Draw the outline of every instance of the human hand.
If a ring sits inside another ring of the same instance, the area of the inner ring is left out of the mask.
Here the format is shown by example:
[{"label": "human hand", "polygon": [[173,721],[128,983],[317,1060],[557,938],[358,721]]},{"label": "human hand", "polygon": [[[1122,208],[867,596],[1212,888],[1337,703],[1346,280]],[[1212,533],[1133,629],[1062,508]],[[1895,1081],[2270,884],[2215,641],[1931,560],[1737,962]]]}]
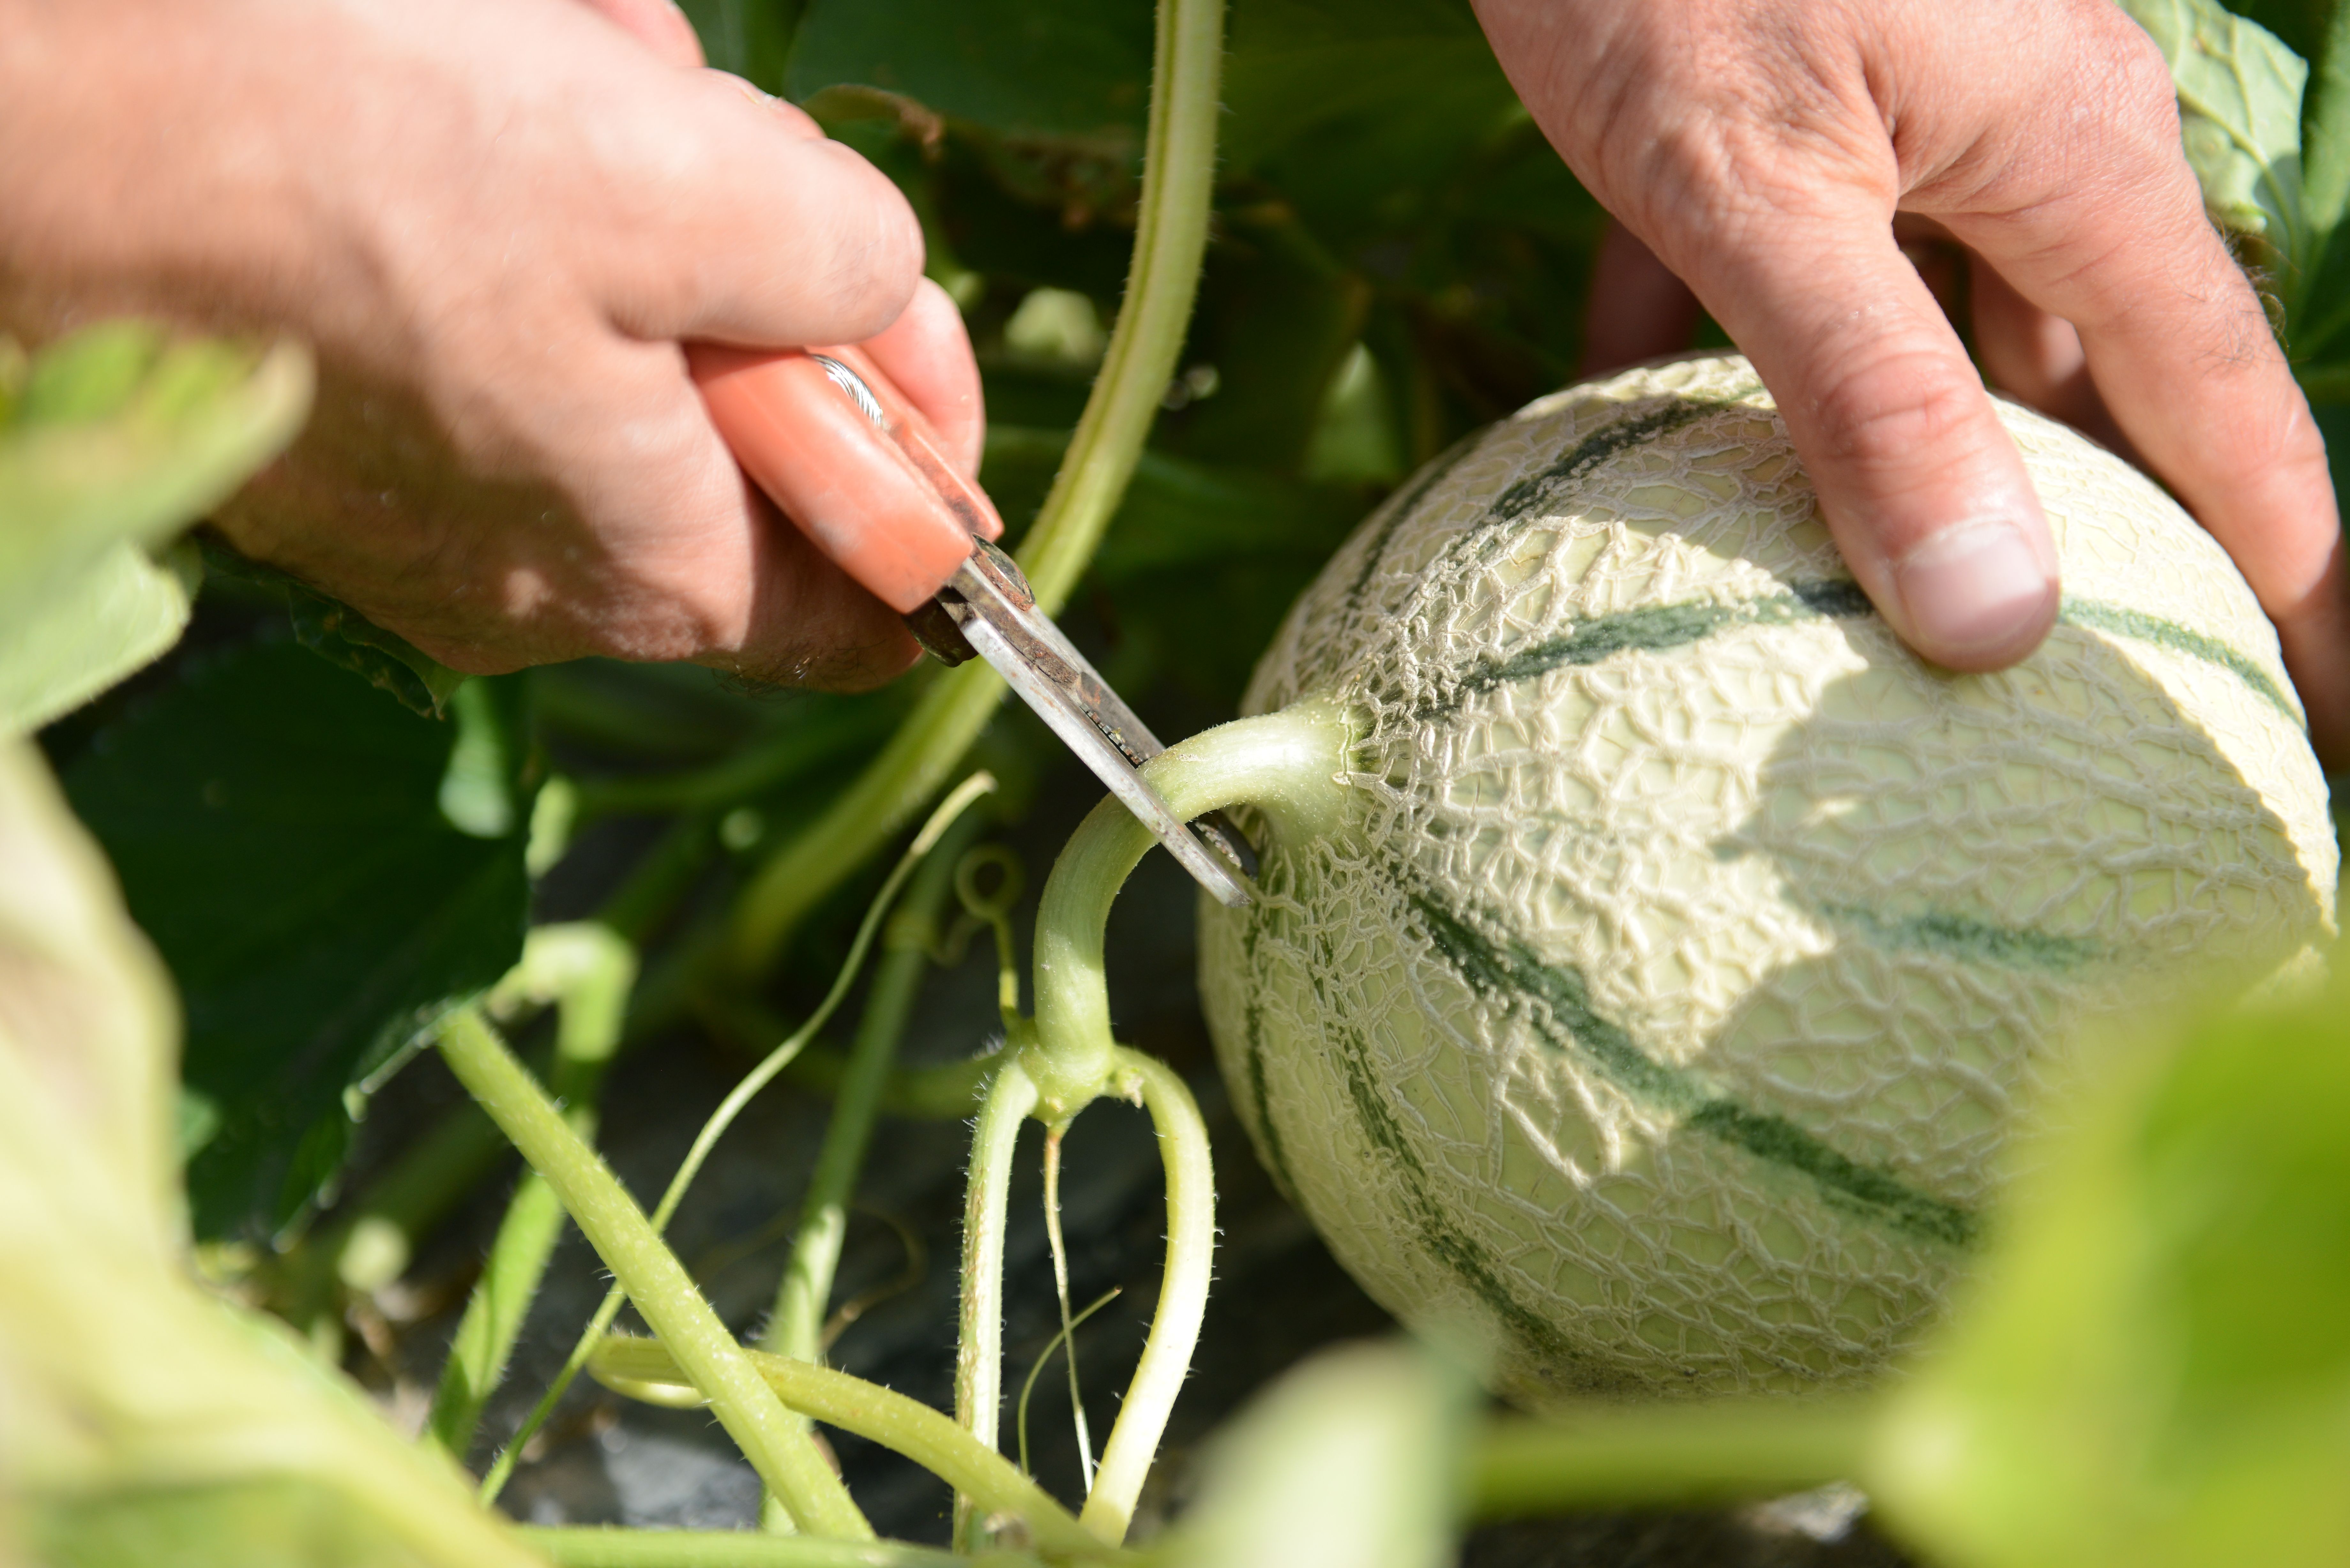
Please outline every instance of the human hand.
[{"label": "human hand", "polygon": [[701,661],[763,680],[855,688],[889,677],[918,655],[898,618],[822,557],[743,481],[686,376],[683,339],[770,347],[861,340],[932,420],[958,462],[975,470],[983,425],[977,372],[954,306],[920,275],[920,229],[893,185],[795,109],[699,65],[691,30],[661,0],[221,0],[198,7],[139,0],[0,0],[0,326],[37,338],[93,315],[132,309],[213,327],[288,330],[311,341],[321,363],[319,403],[301,441],[217,519],[239,548],[287,568],[459,670],[486,672],[588,654]]},{"label": "human hand", "polygon": [[2105,0],[1476,0],[1481,18],[1522,98],[1575,173],[1630,234],[1612,241],[1598,271],[1635,303],[1600,352],[1625,360],[1686,347],[1689,316],[1647,254],[1686,282],[1771,386],[1854,574],[1898,633],[1930,659],[1960,670],[1998,669],[2028,654],[2054,623],[2059,589],[2046,521],[1961,345],[1898,242],[1896,221],[1945,233],[1973,253],[1975,334],[1991,379],[2016,397],[2136,450],[2230,553],[2276,625],[2322,758],[2350,762],[2350,617],[2345,618],[2339,525],[2322,441],[2253,292],[2210,223],[2182,151],[2172,82],[2150,39]]}]

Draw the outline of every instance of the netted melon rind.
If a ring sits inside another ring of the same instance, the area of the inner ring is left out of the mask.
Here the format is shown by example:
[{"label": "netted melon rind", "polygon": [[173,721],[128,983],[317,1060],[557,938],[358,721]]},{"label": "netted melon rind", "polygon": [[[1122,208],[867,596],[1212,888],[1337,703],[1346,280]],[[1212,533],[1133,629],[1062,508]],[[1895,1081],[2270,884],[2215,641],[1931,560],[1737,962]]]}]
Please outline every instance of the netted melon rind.
[{"label": "netted melon rind", "polygon": [[2012,405],[2001,408],[2056,529],[2067,597],[2064,620],[2032,661],[1996,676],[1951,676],[1911,657],[1853,589],[1770,401],[1742,358],[1648,368],[1548,397],[1438,460],[1360,528],[1295,607],[1251,686],[1251,712],[1326,695],[1357,715],[1349,829],[1319,844],[1274,847],[1253,910],[1202,906],[1202,989],[1227,1079],[1265,1159],[1355,1276],[1409,1324],[1477,1340],[1503,1387],[1530,1401],[1588,1390],[1804,1388],[1865,1376],[1915,1337],[1967,1259],[2005,1138],[2077,1019],[2172,993],[2215,963],[2274,969],[2332,932],[2335,855],[2324,786],[2266,619],[2222,551],[2151,483],[2081,437]]}]

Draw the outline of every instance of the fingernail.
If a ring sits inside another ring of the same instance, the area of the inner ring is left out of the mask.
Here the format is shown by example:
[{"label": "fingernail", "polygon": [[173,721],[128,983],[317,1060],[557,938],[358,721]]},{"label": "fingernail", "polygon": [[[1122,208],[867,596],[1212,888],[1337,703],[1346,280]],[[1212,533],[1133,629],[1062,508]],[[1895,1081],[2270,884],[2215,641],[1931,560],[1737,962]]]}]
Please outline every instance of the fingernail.
[{"label": "fingernail", "polygon": [[2057,585],[2022,530],[2012,522],[1996,518],[1950,525],[1916,547],[1894,566],[1895,582],[1914,638],[1929,656],[1963,668],[2022,656],[2036,644],[2052,617]]}]

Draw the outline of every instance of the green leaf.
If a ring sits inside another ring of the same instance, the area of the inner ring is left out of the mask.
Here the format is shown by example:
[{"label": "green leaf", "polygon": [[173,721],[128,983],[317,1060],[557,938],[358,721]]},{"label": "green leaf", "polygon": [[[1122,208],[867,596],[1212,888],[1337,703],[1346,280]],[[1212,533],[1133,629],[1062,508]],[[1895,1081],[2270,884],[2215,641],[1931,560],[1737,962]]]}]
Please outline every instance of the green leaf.
[{"label": "green leaf", "polygon": [[1955,1304],[1951,1335],[1916,1379],[1896,1394],[1870,1487],[1897,1521],[1943,1562],[1985,1568],[2164,1568],[2227,1562],[2290,1568],[2350,1562],[2350,1336],[2342,1332],[2350,1271],[2350,987],[2340,981],[2313,1000],[2212,1014],[2174,1046],[2149,1022],[2104,1052],[2099,1071],[2054,1118],[2066,1129],[2031,1151],[1978,1292]]},{"label": "green leaf", "polygon": [[[2324,356],[2350,318],[2350,227],[2342,222],[2350,196],[2350,5],[2335,7],[2319,61],[2319,78],[2305,128],[2306,203],[2316,258],[2305,287],[2293,298],[2286,343],[2297,360]],[[2348,395],[2340,387],[2348,378],[2336,367],[2335,389],[2319,389],[2303,371],[2303,385],[2314,400]]]},{"label": "green leaf", "polygon": [[2337,495],[2350,495],[2350,403],[2325,403],[2313,399],[2313,414],[2325,441],[2332,479]]},{"label": "green leaf", "polygon": [[1468,5],[1452,0],[1244,0],[1235,6],[1224,83],[1230,122],[1222,139],[1223,160],[1233,171],[1252,171],[1272,153],[1313,133],[1336,127],[1372,138],[1360,154],[1367,161],[1399,154],[1405,161],[1390,173],[1456,158],[1464,141],[1482,138],[1524,114]]},{"label": "green leaf", "polygon": [[[1221,711],[1235,705],[1255,659],[1290,605],[1369,506],[1368,492],[1356,486],[1300,482],[1237,464],[1209,463],[1146,450],[1090,571],[1102,591],[1087,597],[1087,605],[1106,611],[1116,646],[1102,672],[1123,692],[1141,691],[1163,673]],[[1010,523],[1017,527],[1040,502],[1066,447],[1067,433],[998,425],[990,431],[983,479]]]},{"label": "green leaf", "polygon": [[319,593],[283,571],[244,556],[209,531],[200,536],[205,568],[265,591],[286,604],[296,639],[313,652],[390,694],[412,711],[427,717],[442,717],[455,692],[470,677],[443,666],[397,634],[382,628],[346,604]]},{"label": "green leaf", "polygon": [[344,1094],[453,1007],[494,981],[517,958],[530,898],[519,831],[487,839],[459,831],[440,808],[458,728],[414,716],[290,642],[265,642],[190,660],[176,680],[99,732],[66,775],[72,801],[115,861],[133,915],[160,948],[181,987],[190,1020],[182,1076],[217,1117],[217,1131],[193,1156],[187,1174],[197,1225],[206,1235],[273,1232],[297,1212],[340,1162],[350,1129]]},{"label": "green leaf", "polygon": [[[128,919],[104,857],[73,815],[36,748],[26,741],[0,742],[0,1091],[26,1103],[10,1107],[51,1126],[89,1161],[94,1179],[77,1200],[110,1215],[109,1224],[161,1254],[172,1243],[174,1176],[171,1059],[178,1036],[178,1015],[164,967]],[[8,1205],[10,1182],[38,1176],[9,1166],[16,1151],[0,1137],[0,1325],[21,1295],[7,1253],[14,1233]]]},{"label": "green leaf", "polygon": [[2214,219],[2232,230],[2262,235],[2296,272],[2314,265],[2312,232],[2303,206],[2301,164],[2301,111],[2307,66],[2272,34],[2210,0],[2123,0],[2124,8],[2153,38],[2168,60],[2177,89],[2187,152]]},{"label": "green leaf", "polygon": [[151,324],[119,321],[83,330],[27,360],[12,350],[0,354],[0,735],[23,732],[84,701],[170,646],[185,625],[194,577],[184,558],[159,565],[148,554],[225,495],[292,438],[307,407],[312,378],[307,354],[290,344],[269,348],[174,336]]},{"label": "green leaf", "polygon": [[2315,56],[2319,78],[2306,108],[2304,132],[2305,201],[2310,223],[2316,234],[2342,239],[2336,231],[2350,198],[2350,6],[2336,5],[2325,31],[2321,52]]},{"label": "green leaf", "polygon": [[778,94],[784,90],[784,75],[791,47],[793,27],[799,6],[791,0],[680,0],[681,5],[698,35],[710,67],[744,78],[766,91]]},{"label": "green leaf", "polygon": [[188,1277],[171,1147],[171,1081],[178,1023],[162,966],[130,922],[104,861],[28,743],[0,746],[0,1559],[79,1568],[163,1563],[264,1568],[432,1563],[438,1568],[525,1568],[534,1562],[472,1498],[452,1468],[429,1461],[276,1322],[215,1299]]},{"label": "green leaf", "polygon": [[165,652],[186,628],[202,566],[192,548],[174,546],[159,561],[135,542],[119,541],[61,586],[57,594],[0,625],[0,735],[24,734],[85,702]]},{"label": "green leaf", "polygon": [[1214,363],[1222,383],[1217,394],[1191,407],[1161,436],[1165,445],[1188,455],[1257,464],[1282,472],[1295,472],[1304,459],[1331,380],[1359,338],[1372,290],[1364,277],[1339,267],[1288,211],[1228,216],[1220,266],[1204,285],[1192,329],[1193,357]]},{"label": "green leaf", "polygon": [[[1123,581],[1246,558],[1307,556],[1318,566],[1367,510],[1362,493],[1352,487],[1310,484],[1237,465],[1204,462],[1146,451],[1093,568],[1106,580]],[[998,425],[989,431],[982,479],[1014,525],[1033,510],[1056,470],[1069,438],[1067,432]]]},{"label": "green leaf", "polygon": [[935,113],[1013,139],[1090,142],[1130,157],[1139,151],[1148,97],[1153,33],[1152,7],[1144,0],[814,0],[803,16],[793,47],[785,93],[796,101],[841,85],[865,86],[908,97]]}]

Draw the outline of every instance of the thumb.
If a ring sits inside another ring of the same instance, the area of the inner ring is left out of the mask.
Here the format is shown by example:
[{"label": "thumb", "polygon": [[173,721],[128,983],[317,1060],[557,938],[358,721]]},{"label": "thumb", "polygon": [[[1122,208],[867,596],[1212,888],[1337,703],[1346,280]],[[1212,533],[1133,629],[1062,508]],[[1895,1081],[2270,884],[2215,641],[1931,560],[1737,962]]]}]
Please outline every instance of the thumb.
[{"label": "thumb", "polygon": [[2030,654],[2054,622],[2059,597],[2055,556],[2045,518],[2019,457],[1965,351],[1913,266],[1899,252],[1884,214],[1853,212],[1841,221],[1782,222],[1695,260],[1689,276],[1696,292],[1750,358],[1772,392],[1817,491],[1824,518],[1860,585],[1900,636],[1923,656],[1955,670],[2001,669]]}]

